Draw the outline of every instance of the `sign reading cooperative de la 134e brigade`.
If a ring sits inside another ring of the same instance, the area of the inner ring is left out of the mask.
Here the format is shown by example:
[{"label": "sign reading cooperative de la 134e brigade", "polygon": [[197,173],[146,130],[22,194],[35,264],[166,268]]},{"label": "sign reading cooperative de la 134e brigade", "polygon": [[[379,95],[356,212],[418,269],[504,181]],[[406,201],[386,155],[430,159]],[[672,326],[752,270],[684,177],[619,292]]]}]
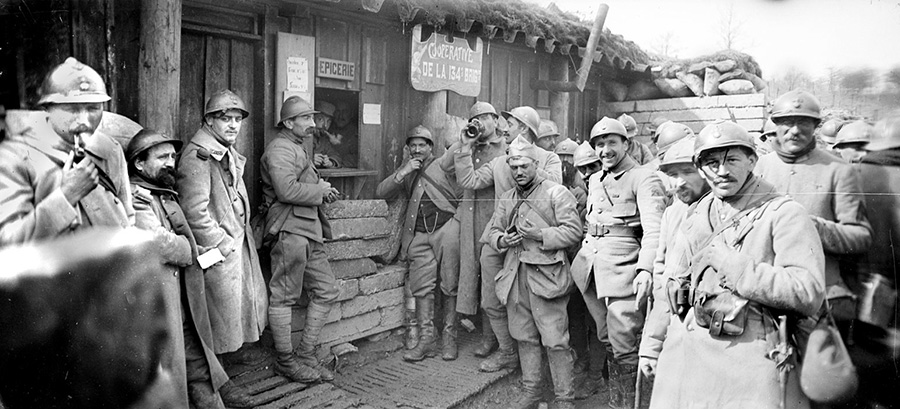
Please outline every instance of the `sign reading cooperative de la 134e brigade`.
[{"label": "sign reading cooperative de la 134e brigade", "polygon": [[426,41],[420,41],[422,29],[421,25],[416,25],[412,31],[412,37],[410,79],[413,88],[420,91],[432,92],[442,90],[452,90],[464,96],[478,96],[481,90],[483,43],[481,39],[477,38],[476,46],[474,50],[470,48],[468,42],[464,39],[458,39],[434,33]]}]

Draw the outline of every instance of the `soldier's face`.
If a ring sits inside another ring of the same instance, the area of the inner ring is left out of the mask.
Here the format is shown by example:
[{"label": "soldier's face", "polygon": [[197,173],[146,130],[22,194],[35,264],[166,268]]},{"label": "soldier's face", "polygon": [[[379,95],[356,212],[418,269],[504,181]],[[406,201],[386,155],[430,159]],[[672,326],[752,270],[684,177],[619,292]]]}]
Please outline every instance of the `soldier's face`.
[{"label": "soldier's face", "polygon": [[755,154],[750,155],[743,149],[735,147],[727,147],[712,150],[703,154],[699,159],[700,171],[716,197],[725,198],[735,195],[742,187],[754,169],[757,159]]},{"label": "soldier's face", "polygon": [[775,143],[781,146],[782,150],[790,154],[801,152],[815,140],[814,133],[817,123],[816,119],[805,117],[785,117],[781,118],[773,119],[776,125]]},{"label": "soldier's face", "polygon": [[665,173],[672,181],[675,188],[674,192],[678,199],[687,204],[692,204],[710,190],[709,186],[693,164],[682,163],[670,165],[666,168]]},{"label": "soldier's face", "polygon": [[588,179],[592,175],[602,169],[602,165],[600,161],[596,161],[588,164],[576,167],[579,172],[582,176],[583,179]]},{"label": "soldier's face", "polygon": [[528,130],[527,126],[512,116],[507,116],[506,120],[508,124],[508,133],[506,141],[509,144],[519,135]]},{"label": "soldier's face", "polygon": [[535,144],[545,150],[551,152],[553,152],[557,144],[557,139],[558,135],[554,135],[550,136],[545,136],[537,139]]},{"label": "soldier's face", "polygon": [[315,128],[324,129],[326,130],[330,128],[332,121],[332,117],[321,113],[319,113],[314,115]]},{"label": "soldier's face", "polygon": [[532,159],[525,157],[512,157],[507,160],[507,162],[510,168],[516,181],[519,186],[528,186],[534,179],[537,172],[537,163]]},{"label": "soldier's face", "polygon": [[412,138],[408,141],[407,146],[409,150],[411,159],[424,160],[431,156],[432,150],[432,145],[428,141],[423,138],[415,137],[417,138]]},{"label": "soldier's face", "polygon": [[103,108],[101,103],[65,103],[61,104],[50,104],[46,109],[48,116],[48,122],[55,132],[65,141],[69,144],[75,145],[77,135],[83,141],[91,137],[99,125],[102,118]]},{"label": "soldier's face", "polygon": [[591,142],[600,159],[602,165],[604,169],[610,169],[616,166],[623,159],[626,154],[628,146],[626,139],[622,136],[614,134],[608,134],[593,139]]},{"label": "soldier's face", "polygon": [[309,136],[314,128],[318,128],[316,121],[314,119],[314,114],[309,114],[305,115],[298,115],[285,121],[284,122],[284,126],[290,130],[294,136],[302,138]]},{"label": "soldier's face", "polygon": [[477,119],[485,126],[485,130],[479,140],[486,140],[494,136],[497,128],[497,118],[493,114],[489,113],[484,113],[477,116],[472,119]]},{"label": "soldier's face", "polygon": [[169,143],[164,143],[152,147],[146,151],[146,160],[137,159],[134,164],[135,168],[148,180],[153,181],[162,186],[172,188],[175,183],[175,169],[176,151],[173,144]]},{"label": "soldier's face", "polygon": [[223,114],[216,116],[208,116],[206,120],[207,123],[213,131],[217,139],[226,146],[232,146],[236,141],[241,129],[243,118],[241,111],[234,109],[230,109]]}]

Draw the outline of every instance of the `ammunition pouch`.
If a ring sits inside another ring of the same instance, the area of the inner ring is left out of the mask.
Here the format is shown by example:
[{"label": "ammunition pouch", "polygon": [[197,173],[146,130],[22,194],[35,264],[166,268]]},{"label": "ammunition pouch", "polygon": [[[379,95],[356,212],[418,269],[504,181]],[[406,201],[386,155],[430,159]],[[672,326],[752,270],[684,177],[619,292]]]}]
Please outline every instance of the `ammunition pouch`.
[{"label": "ammunition pouch", "polygon": [[742,335],[747,324],[749,301],[730,292],[709,293],[704,291],[696,290],[694,294],[693,306],[695,318],[698,325],[709,330],[711,336],[737,336]]},{"label": "ammunition pouch", "polygon": [[690,309],[692,305],[690,294],[690,281],[686,278],[681,278],[671,277],[665,282],[665,287],[669,310],[673,315],[677,315],[682,321]]}]

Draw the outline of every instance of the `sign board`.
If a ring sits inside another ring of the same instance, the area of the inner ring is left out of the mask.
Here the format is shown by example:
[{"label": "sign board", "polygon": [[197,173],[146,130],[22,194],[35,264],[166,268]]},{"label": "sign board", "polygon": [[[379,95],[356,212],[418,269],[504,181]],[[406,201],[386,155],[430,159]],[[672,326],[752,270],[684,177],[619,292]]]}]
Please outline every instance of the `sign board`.
[{"label": "sign board", "polygon": [[274,105],[276,127],[280,119],[279,114],[283,101],[292,96],[298,96],[314,104],[315,78],[310,67],[315,59],[315,37],[279,32],[277,37],[275,90],[276,89]]},{"label": "sign board", "polygon": [[317,76],[327,78],[332,78],[341,80],[352,81],[354,80],[356,72],[354,63],[347,61],[343,61],[324,58],[318,58],[317,67]]},{"label": "sign board", "polygon": [[434,33],[424,41],[420,41],[422,29],[421,25],[416,25],[412,31],[410,81],[414,89],[421,91],[431,92],[443,90],[452,90],[464,96],[476,97],[480,94],[481,88],[483,45],[481,38],[477,38],[475,49],[470,48],[469,43],[464,39],[454,39],[453,37]]}]

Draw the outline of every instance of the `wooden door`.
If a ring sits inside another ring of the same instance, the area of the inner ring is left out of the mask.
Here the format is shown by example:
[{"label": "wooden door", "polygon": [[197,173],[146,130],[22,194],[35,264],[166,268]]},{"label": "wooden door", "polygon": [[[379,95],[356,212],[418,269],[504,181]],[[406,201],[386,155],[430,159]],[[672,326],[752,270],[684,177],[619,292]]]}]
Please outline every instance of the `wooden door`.
[{"label": "wooden door", "polygon": [[178,137],[187,143],[201,125],[205,103],[212,94],[227,87],[241,97],[251,115],[244,120],[236,146],[237,151],[247,158],[244,178],[254,210],[259,203],[262,195],[260,183],[259,159],[264,148],[262,96],[256,95],[264,90],[257,86],[257,76],[262,74],[257,68],[257,51],[260,42],[251,39],[233,38],[206,33],[187,31],[182,33],[181,60],[181,80]]}]

